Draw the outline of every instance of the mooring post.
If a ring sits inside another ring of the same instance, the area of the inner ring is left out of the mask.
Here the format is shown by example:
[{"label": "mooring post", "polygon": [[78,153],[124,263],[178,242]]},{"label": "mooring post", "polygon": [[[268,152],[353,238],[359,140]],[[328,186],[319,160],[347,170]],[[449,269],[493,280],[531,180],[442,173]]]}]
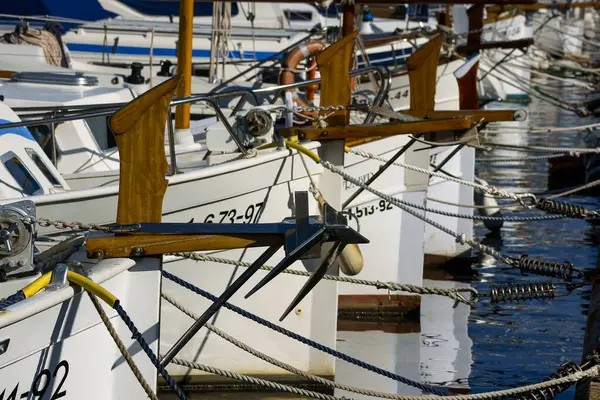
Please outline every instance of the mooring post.
[{"label": "mooring post", "polygon": [[[592,293],[589,306],[586,329],[584,338],[583,355],[583,359],[593,353],[596,349],[600,349],[600,283],[595,282],[592,287]],[[577,384],[575,396],[575,400],[587,400],[600,399],[600,380],[594,379],[583,381]],[[600,270],[600,247],[599,250],[595,269]]]}]

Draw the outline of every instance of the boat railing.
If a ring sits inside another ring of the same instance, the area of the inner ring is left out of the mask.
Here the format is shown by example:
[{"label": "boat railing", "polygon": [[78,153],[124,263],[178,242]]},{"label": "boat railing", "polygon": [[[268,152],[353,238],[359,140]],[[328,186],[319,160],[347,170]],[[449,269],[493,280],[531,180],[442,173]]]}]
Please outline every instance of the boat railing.
[{"label": "boat railing", "polygon": [[[214,110],[217,118],[224,126],[242,154],[247,155],[248,151],[239,140],[218,102],[222,98],[240,98],[233,108],[229,117],[236,115],[250,97],[258,106],[259,102],[258,95],[273,95],[269,103],[273,105],[286,89],[296,89],[320,83],[322,79],[318,78],[289,84],[257,89],[241,89],[189,96],[185,98],[175,99],[170,103],[167,131],[171,164],[170,175],[178,173],[177,165],[172,112],[172,107],[182,104],[188,104],[203,103]],[[49,125],[52,144],[52,162],[56,167],[56,141],[55,128],[56,124],[71,121],[112,115],[117,110],[128,103],[110,103],[106,104],[70,105],[21,107],[12,108],[23,120],[19,122],[0,124],[0,129]],[[370,74],[378,76],[380,85],[373,101],[374,105],[381,106],[386,101],[391,85],[391,74],[386,66],[370,66],[351,71],[349,76],[354,77]],[[369,111],[363,123],[372,123],[376,115]],[[364,97],[366,92],[361,90],[360,94]]]}]

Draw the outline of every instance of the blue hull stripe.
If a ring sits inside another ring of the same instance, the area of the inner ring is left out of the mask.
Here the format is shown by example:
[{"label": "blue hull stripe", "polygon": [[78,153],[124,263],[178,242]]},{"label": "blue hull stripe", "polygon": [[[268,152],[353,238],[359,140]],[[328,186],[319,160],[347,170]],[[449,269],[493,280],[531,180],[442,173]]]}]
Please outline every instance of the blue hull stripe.
[{"label": "blue hull stripe", "polygon": [[[67,47],[70,51],[76,52],[101,53],[112,54],[112,46],[105,46],[97,44],[69,43],[68,42]],[[125,55],[148,56],[150,53],[150,48],[146,47],[128,46],[116,46],[116,54],[121,55]],[[177,49],[163,48],[153,48],[153,56],[164,57],[176,57]],[[192,52],[192,57],[197,58],[210,58],[210,50],[206,49],[194,49]],[[275,54],[275,52],[256,52],[256,58],[259,60],[265,59]],[[230,58],[241,59],[241,53],[238,51],[229,51]],[[251,51],[244,51],[243,53],[244,59],[253,59],[255,54]]]},{"label": "blue hull stripe", "polygon": [[[30,132],[26,127],[13,127],[15,128],[1,129],[0,130],[0,136],[4,135],[13,134],[23,137],[26,139],[36,142],[34,138]],[[0,124],[9,124],[15,122],[4,119],[0,119]]]},{"label": "blue hull stripe", "polygon": [[[403,50],[379,52],[367,55],[372,65],[393,63],[394,58],[398,61],[402,61],[414,51],[411,47]],[[68,51],[90,53],[100,53],[112,54],[112,46],[104,46],[99,44],[67,43]],[[149,56],[150,50],[148,47],[127,46],[116,46],[116,54],[121,55]],[[164,48],[153,48],[153,55],[159,57],[176,57],[176,49]],[[229,57],[235,59],[246,59],[250,60],[254,59],[254,53],[251,51],[244,51],[243,55],[238,51],[229,51]],[[206,49],[194,49],[192,52],[192,57],[197,58],[210,58],[210,50]],[[255,59],[260,60],[266,59],[277,53],[273,52],[265,52],[257,51]],[[358,60],[360,66],[364,63],[363,57],[359,55]]]}]

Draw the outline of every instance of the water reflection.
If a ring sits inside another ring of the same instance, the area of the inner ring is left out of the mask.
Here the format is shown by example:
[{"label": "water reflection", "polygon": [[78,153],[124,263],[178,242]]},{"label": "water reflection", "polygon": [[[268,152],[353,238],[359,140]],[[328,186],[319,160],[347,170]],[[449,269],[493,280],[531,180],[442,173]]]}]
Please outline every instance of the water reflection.
[{"label": "water reflection", "polygon": [[[372,332],[338,334],[347,341],[337,343],[341,349],[424,383],[480,392],[513,387],[537,382],[552,373],[565,361],[580,361],[590,292],[589,288],[575,290],[570,296],[555,299],[493,305],[483,299],[472,311],[463,306],[453,309],[451,301],[434,296],[423,297],[421,316],[421,333],[403,335]],[[595,269],[599,239],[590,223],[580,220],[565,219],[543,222],[505,223],[500,234],[492,234],[480,223],[475,224],[475,236],[485,244],[513,257],[519,257],[523,254],[557,262],[570,261],[578,268]],[[527,122],[504,124],[510,128],[490,129],[485,135],[486,140],[496,143],[525,146],[581,147],[581,136],[578,132],[541,133],[524,133],[529,127],[552,126],[574,126],[592,123],[598,120],[581,118],[568,111],[546,104],[534,98],[528,106],[529,118]],[[490,184],[506,190],[542,194],[548,190],[548,161],[537,160],[510,164],[478,164],[476,174]],[[490,283],[502,284],[546,280],[526,275],[484,255],[474,266],[476,273],[471,284],[481,292],[488,292]],[[415,391],[340,362],[336,366],[338,381],[407,394]],[[486,152],[479,152],[478,157],[520,157],[532,154],[512,149],[496,149]],[[589,196],[572,196],[567,200],[593,209],[600,208],[600,200]],[[504,215],[538,215],[538,212],[518,208],[501,210]],[[452,287],[462,284],[458,282],[427,281],[429,285]],[[490,107],[524,107],[516,104],[494,104]],[[573,398],[572,388],[557,398]],[[575,95],[566,89],[562,97],[568,99]],[[557,286],[557,290],[564,291],[564,286]],[[566,187],[578,184],[566,182]],[[351,395],[337,391],[336,395]]]},{"label": "water reflection", "polygon": [[[580,361],[586,320],[585,315],[590,293],[589,289],[578,289],[571,296],[550,300],[541,300],[492,306],[482,303],[472,310],[469,320],[469,335],[473,341],[473,364],[469,382],[473,392],[507,388],[538,381],[553,372],[563,361]],[[578,267],[586,269],[595,269],[598,241],[591,225],[585,221],[566,219],[554,221],[529,223],[506,223],[499,238],[490,237],[482,224],[475,224],[475,237],[485,237],[484,242],[508,255],[517,257],[524,253],[556,262],[570,261]],[[509,165],[499,165],[480,164],[477,168],[478,176],[503,189],[541,193],[548,190],[548,163],[544,159]],[[576,132],[521,134],[501,129],[488,133],[487,139],[493,142],[534,146],[567,147],[581,147],[581,135]],[[534,99],[528,108],[529,116],[528,126],[573,126],[597,122],[590,119],[582,119],[569,112]],[[472,284],[482,292],[488,290],[488,283],[530,282],[544,280],[531,276],[525,276],[514,270],[495,263],[486,258],[478,265],[479,279]],[[600,202],[596,197],[572,196],[568,200],[594,209],[600,207]],[[488,157],[520,157],[528,153],[493,150],[484,156]],[[515,213],[522,217],[533,213],[521,209]],[[558,398],[573,397],[572,389]],[[567,99],[571,94],[565,90],[564,94]],[[559,286],[557,290],[565,290]]]}]

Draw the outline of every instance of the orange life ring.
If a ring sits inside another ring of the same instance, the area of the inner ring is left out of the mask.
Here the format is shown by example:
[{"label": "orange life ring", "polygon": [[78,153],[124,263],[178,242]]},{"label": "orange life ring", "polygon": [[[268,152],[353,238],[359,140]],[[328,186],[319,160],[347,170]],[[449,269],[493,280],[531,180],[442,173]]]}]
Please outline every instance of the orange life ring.
[{"label": "orange life ring", "polygon": [[[301,61],[310,57],[311,58],[307,63],[307,71],[308,69],[307,79],[312,79],[316,78],[316,60],[313,58],[325,48],[325,44],[320,41],[310,41],[294,49],[287,54],[282,63],[282,71],[280,75],[280,84],[284,85],[293,83],[295,82],[294,73],[294,69],[299,65]],[[302,99],[298,96],[296,89],[286,89],[286,91],[294,93],[293,100],[300,107],[309,107],[309,105]],[[306,96],[308,100],[313,100],[318,85],[311,85],[305,88]],[[304,113],[308,114],[312,113]]]}]

